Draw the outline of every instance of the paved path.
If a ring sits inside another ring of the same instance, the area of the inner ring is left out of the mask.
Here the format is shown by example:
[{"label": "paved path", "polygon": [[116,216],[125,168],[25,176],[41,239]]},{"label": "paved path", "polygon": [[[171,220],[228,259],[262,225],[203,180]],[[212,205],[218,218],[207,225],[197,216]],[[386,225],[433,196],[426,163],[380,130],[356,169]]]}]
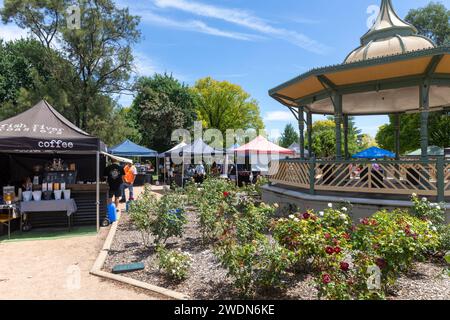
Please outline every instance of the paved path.
[{"label": "paved path", "polygon": [[40,241],[30,241],[10,243],[0,243],[0,299],[35,299],[54,300],[78,299],[122,300],[126,299],[143,300],[159,298],[146,291],[141,291],[131,287],[90,275],[89,272],[103,244],[109,229],[104,229],[97,235],[71,238]]}]

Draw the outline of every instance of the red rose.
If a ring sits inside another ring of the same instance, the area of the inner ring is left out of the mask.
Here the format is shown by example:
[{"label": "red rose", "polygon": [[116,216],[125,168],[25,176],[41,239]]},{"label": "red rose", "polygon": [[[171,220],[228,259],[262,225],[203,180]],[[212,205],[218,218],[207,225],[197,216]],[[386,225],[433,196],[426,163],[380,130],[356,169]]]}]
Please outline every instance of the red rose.
[{"label": "red rose", "polygon": [[376,262],[376,264],[380,269],[384,269],[385,268],[387,264],[385,260],[382,258],[377,258],[375,264]]},{"label": "red rose", "polygon": [[341,253],[342,249],[340,247],[336,247],[335,249],[334,247],[334,252],[337,254]]},{"label": "red rose", "polygon": [[306,220],[310,218],[312,216],[307,212],[306,211],[303,215],[303,218]]},{"label": "red rose", "polygon": [[324,284],[329,284],[331,281],[332,280],[330,275],[329,274],[325,274],[322,276],[322,280]]},{"label": "red rose", "polygon": [[345,233],[342,235],[344,239],[348,240],[352,239],[351,238],[350,234],[346,233]]},{"label": "red rose", "polygon": [[331,239],[331,234],[327,233],[326,232],[325,237],[327,240]]},{"label": "red rose", "polygon": [[223,196],[226,198],[228,198],[230,194],[229,192],[223,192]]},{"label": "red rose", "polygon": [[327,254],[332,255],[334,252],[334,248],[330,247],[327,247],[325,250]]},{"label": "red rose", "polygon": [[340,269],[345,272],[347,272],[349,269],[350,265],[346,262],[341,262],[340,265]]},{"label": "red rose", "polygon": [[370,225],[373,226],[377,226],[378,224],[379,223],[375,220],[373,218],[370,222]]},{"label": "red rose", "polygon": [[364,225],[369,225],[369,219],[367,218],[365,218],[359,221]]}]

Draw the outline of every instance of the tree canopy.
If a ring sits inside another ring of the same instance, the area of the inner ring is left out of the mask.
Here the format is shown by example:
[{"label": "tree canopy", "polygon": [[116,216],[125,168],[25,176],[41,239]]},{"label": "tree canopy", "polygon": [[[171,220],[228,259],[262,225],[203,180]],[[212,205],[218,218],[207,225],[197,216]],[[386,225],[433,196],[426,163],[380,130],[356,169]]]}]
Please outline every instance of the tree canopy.
[{"label": "tree canopy", "polygon": [[258,102],[254,99],[238,85],[225,81],[218,81],[208,77],[203,79],[198,80],[192,90],[196,98],[196,110],[198,118],[206,129],[219,129],[225,136],[226,130],[231,129],[235,130],[242,129],[244,130],[251,129],[259,130],[265,128],[260,113]]},{"label": "tree canopy", "polygon": [[294,143],[298,143],[299,141],[299,135],[295,129],[294,128],[292,124],[287,124],[281,136],[280,141],[280,146],[285,147],[283,148],[288,148]]},{"label": "tree canopy", "polygon": [[196,99],[189,87],[181,83],[170,75],[166,74],[157,74],[152,77],[143,77],[138,80],[135,89],[137,93],[131,108],[132,115],[139,131],[141,132],[142,138],[142,143],[161,151],[166,150],[173,146],[171,139],[172,132],[177,129],[192,127],[196,116]]},{"label": "tree canopy", "polygon": [[447,9],[444,4],[435,2],[430,2],[426,7],[410,10],[405,20],[416,27],[421,35],[423,35],[433,40],[437,46],[450,44],[450,10]]},{"label": "tree canopy", "polygon": [[[321,120],[313,123],[312,132],[312,149],[315,156],[319,158],[323,158],[334,157],[336,154],[336,126],[333,117],[328,117],[327,120]],[[361,151],[373,145],[373,138],[366,134],[361,134],[361,130],[357,128],[353,117],[349,117],[348,143],[348,147],[350,155]],[[342,131],[342,143],[344,140],[343,129]],[[342,153],[344,150],[344,145],[342,145]]]},{"label": "tree canopy", "polygon": [[[140,39],[140,33],[138,29],[139,18],[130,14],[127,8],[123,9],[118,8],[112,0],[87,0],[79,2],[81,17],[81,26],[78,30],[68,26],[65,12],[72,1],[60,0],[4,0],[4,6],[0,12],[3,22],[14,22],[19,26],[30,31],[46,48],[54,48],[73,66],[79,86],[76,92],[72,97],[75,101],[72,105],[76,124],[83,129],[88,129],[88,119],[99,115],[96,105],[103,95],[109,95],[118,94],[129,88],[129,80],[133,65],[133,57],[130,47]],[[104,112],[109,112],[112,105],[105,107]]]}]

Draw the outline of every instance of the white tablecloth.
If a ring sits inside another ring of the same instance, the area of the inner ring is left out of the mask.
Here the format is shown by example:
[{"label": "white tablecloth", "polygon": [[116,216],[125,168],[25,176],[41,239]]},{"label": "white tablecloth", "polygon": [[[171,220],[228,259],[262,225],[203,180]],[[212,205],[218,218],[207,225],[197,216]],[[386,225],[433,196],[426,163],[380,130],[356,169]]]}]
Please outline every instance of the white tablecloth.
[{"label": "white tablecloth", "polygon": [[77,206],[73,198],[68,200],[62,200],[38,201],[20,202],[20,211],[23,215],[25,213],[42,212],[67,212],[67,216],[70,216],[77,211]]}]

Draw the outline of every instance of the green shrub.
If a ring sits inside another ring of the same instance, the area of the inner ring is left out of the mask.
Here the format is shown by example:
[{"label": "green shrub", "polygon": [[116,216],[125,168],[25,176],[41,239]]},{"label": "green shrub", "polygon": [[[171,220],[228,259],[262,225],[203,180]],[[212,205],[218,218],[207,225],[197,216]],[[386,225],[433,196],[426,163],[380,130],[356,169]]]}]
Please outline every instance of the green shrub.
[{"label": "green shrub", "polygon": [[264,235],[258,235],[255,240],[248,243],[242,244],[238,243],[235,239],[229,238],[216,247],[215,253],[222,265],[228,272],[228,276],[233,279],[234,286],[246,297],[251,293],[260,288],[269,288],[280,287],[282,283],[282,276],[290,266],[291,262],[291,258],[290,253],[275,242],[271,242]]},{"label": "green shrub", "polygon": [[170,237],[181,237],[183,233],[187,221],[185,213],[185,197],[177,192],[172,192],[165,195],[158,200],[149,187],[146,187],[143,193],[138,200],[132,202],[130,206],[129,212],[131,220],[136,227],[142,234],[143,242],[145,246],[150,246],[152,236],[154,244],[165,243]]},{"label": "green shrub", "polygon": [[185,203],[184,197],[177,193],[170,193],[165,195],[159,200],[156,215],[150,226],[151,232],[154,237],[155,244],[164,243],[171,237],[182,237],[187,220],[184,207]]},{"label": "green shrub", "polygon": [[181,250],[168,250],[161,246],[157,246],[157,255],[159,262],[159,269],[165,272],[167,276],[175,280],[180,281],[187,279],[192,262],[192,258],[190,254],[181,252]]},{"label": "green shrub", "polygon": [[446,224],[445,207],[445,203],[434,203],[430,202],[427,198],[422,198],[420,199],[414,194],[411,199],[413,203],[412,214],[416,217],[429,222],[433,229],[440,234],[440,239],[441,245],[439,249],[445,252],[445,251],[450,249],[450,228],[448,224]]},{"label": "green shrub", "polygon": [[346,213],[344,208],[340,210],[334,209],[330,207],[317,215],[313,211],[309,211],[302,214],[299,213],[290,215],[288,219],[280,219],[274,222],[272,226],[273,236],[281,245],[295,253],[297,259],[297,263],[304,266],[312,263],[313,266],[319,258],[327,255],[326,248],[339,246],[343,248],[349,245],[352,223],[350,218]]},{"label": "green shrub", "polygon": [[150,187],[146,185],[144,192],[140,195],[139,199],[130,203],[129,211],[129,215],[132,222],[135,226],[140,232],[142,237],[144,246],[149,246],[151,242],[152,225],[153,221],[152,217],[155,215],[158,210],[158,201],[156,197],[152,192]]},{"label": "green shrub", "polygon": [[437,248],[439,244],[439,234],[435,231],[428,221],[424,221],[415,217],[411,216],[408,212],[400,210],[396,210],[392,212],[384,211],[377,212],[371,219],[363,219],[353,235],[353,243],[354,249],[371,255],[382,261],[383,280],[388,284],[393,284],[400,273],[408,270],[415,261],[425,258],[427,253]]}]

